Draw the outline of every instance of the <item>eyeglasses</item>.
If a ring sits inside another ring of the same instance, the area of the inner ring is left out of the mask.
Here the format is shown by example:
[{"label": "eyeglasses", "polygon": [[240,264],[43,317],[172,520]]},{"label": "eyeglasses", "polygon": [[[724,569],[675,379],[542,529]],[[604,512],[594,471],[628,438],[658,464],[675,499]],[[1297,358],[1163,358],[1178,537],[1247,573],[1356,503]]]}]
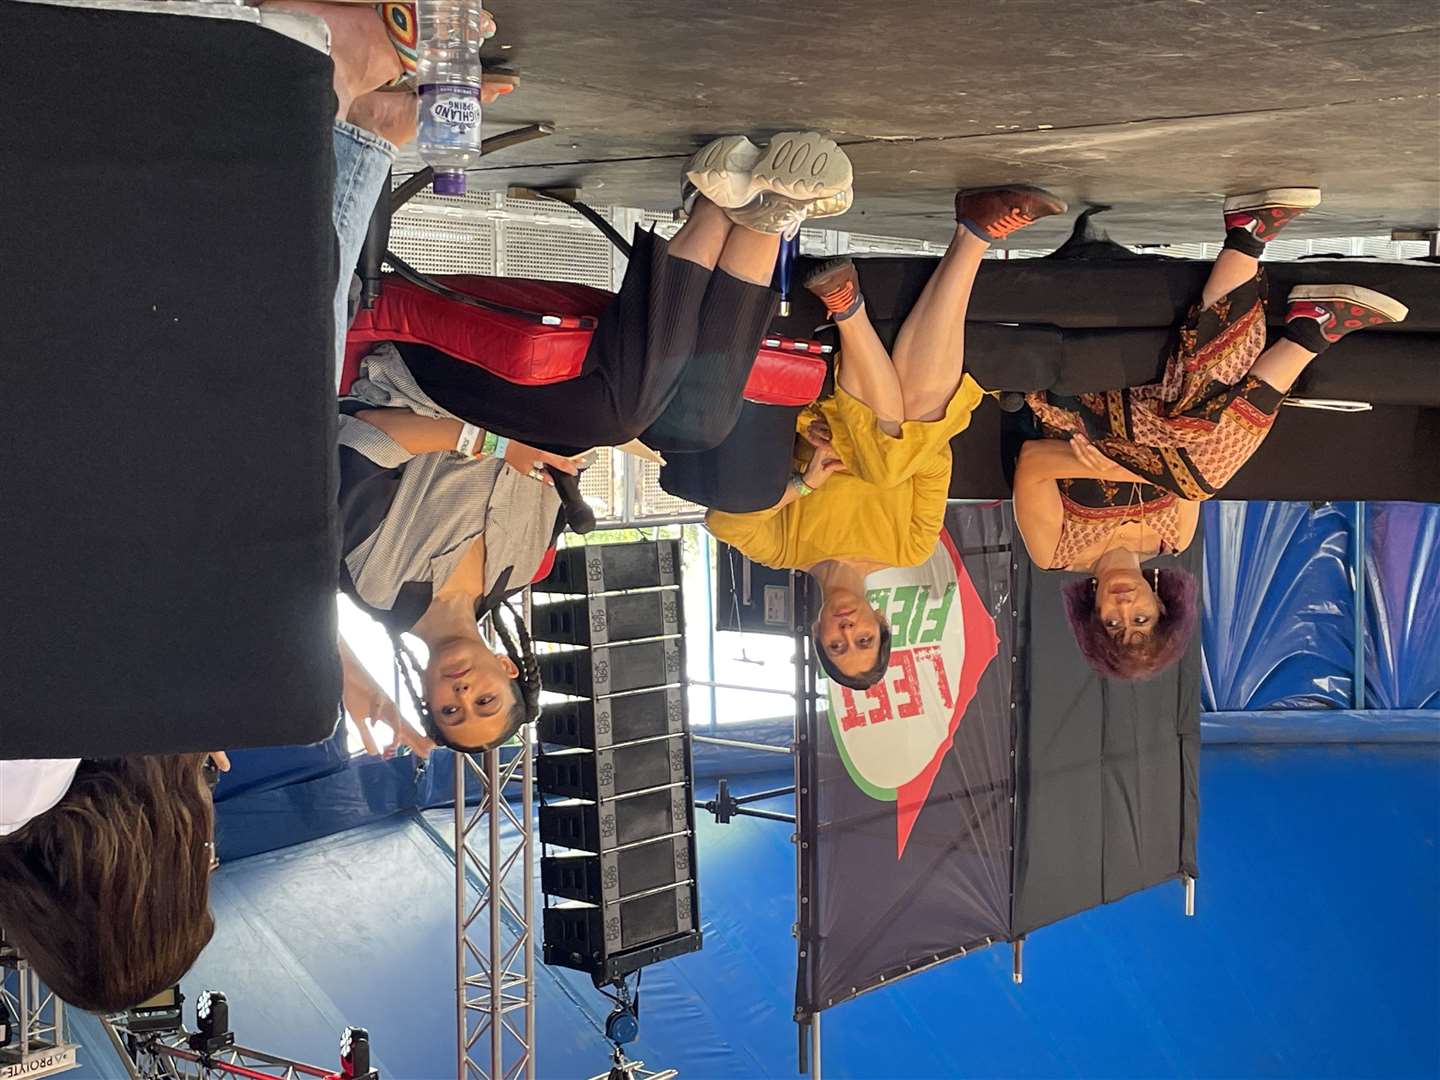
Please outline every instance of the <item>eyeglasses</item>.
[{"label": "eyeglasses", "polygon": [[220,866],[214,832],[215,820],[213,809],[213,796],[220,779],[220,770],[211,757],[207,756],[204,760],[202,767],[202,775],[211,794],[212,800],[212,806],[211,831],[209,840],[203,845],[202,850],[208,852],[208,867],[211,874]]}]

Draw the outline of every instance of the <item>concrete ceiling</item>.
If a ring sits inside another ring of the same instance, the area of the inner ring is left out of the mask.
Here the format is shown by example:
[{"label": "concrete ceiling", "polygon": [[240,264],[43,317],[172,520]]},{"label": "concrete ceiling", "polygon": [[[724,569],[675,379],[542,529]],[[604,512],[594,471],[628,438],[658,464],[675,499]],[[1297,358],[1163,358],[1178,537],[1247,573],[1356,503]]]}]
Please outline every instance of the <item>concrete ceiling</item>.
[{"label": "concrete ceiling", "polygon": [[[1050,187],[1076,206],[1090,200],[1114,205],[1104,225],[1121,242],[1152,243],[1219,239],[1218,196],[1269,184],[1319,184],[1326,202],[1292,229],[1298,237],[1373,233],[1440,222],[1440,6],[1416,0],[1249,0],[1008,0],[935,2],[626,0],[491,1],[501,32],[485,49],[487,64],[522,75],[521,89],[487,110],[488,133],[539,120],[555,123],[555,136],[495,154],[475,179],[478,187],[581,186],[588,202],[668,209],[677,205],[680,164],[713,134],[813,127],[830,131],[851,155],[856,171],[856,208],[834,224],[852,231],[942,240],[951,230],[951,196],[957,187],[1021,180]],[[1026,231],[1027,248],[1061,241],[1068,221]]]}]

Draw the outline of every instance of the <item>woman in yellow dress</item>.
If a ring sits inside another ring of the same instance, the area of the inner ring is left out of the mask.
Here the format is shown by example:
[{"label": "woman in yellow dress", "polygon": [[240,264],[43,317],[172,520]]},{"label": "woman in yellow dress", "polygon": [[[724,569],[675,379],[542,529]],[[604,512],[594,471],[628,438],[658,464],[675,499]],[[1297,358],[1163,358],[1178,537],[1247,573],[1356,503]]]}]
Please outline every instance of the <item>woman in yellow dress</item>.
[{"label": "woman in yellow dress", "polygon": [[855,265],[848,259],[828,260],[807,276],[803,285],[822,299],[840,335],[836,393],[801,417],[797,429],[813,452],[775,506],[741,515],[710,510],[705,523],[712,533],[762,565],[807,571],[819,585],[824,601],[813,628],[819,659],[829,678],[851,689],[867,689],[882,679],[889,663],[891,629],[864,596],[866,575],[886,568],[922,564],[930,555],[942,529],[951,468],[950,439],[965,428],[984,391],[963,370],[964,323],[970,295],[983,256],[991,243],[1042,217],[1064,212],[1066,204],[1035,188],[1011,187],[957,193],[955,236],[901,329],[892,355],[887,352],[868,317]]}]

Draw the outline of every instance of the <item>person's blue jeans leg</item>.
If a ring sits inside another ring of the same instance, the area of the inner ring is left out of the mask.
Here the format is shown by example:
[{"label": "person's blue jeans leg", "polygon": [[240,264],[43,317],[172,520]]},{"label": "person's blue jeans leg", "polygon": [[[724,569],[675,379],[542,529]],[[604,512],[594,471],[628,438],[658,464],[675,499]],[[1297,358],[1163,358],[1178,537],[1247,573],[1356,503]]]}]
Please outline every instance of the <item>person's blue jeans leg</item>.
[{"label": "person's blue jeans leg", "polygon": [[397,154],[392,144],[376,135],[349,123],[336,121],[333,136],[336,170],[332,215],[339,248],[339,273],[334,302],[335,342],[334,375],[337,393],[342,372],[348,326],[348,300],[350,284],[375,206]]}]

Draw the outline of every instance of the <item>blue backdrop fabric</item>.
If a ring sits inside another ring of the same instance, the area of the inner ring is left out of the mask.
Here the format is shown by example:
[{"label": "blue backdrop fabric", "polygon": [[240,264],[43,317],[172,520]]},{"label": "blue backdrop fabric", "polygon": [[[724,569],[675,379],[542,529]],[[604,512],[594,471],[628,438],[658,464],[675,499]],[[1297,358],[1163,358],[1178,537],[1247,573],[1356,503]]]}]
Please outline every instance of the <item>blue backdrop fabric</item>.
[{"label": "blue backdrop fabric", "polygon": [[[1184,918],[1180,886],[1152,889],[1034,932],[1027,943],[1025,982],[1011,984],[1007,949],[986,949],[840,1005],[823,1016],[824,1075],[841,1080],[960,1077],[1432,1077],[1440,1060],[1440,975],[1433,960],[1440,948],[1440,864],[1434,796],[1440,780],[1440,748],[1210,747],[1200,755],[1205,806],[1196,918]],[[332,1065],[340,1030],[347,1022],[370,1027],[378,1067],[388,1080],[427,1080],[454,1075],[453,867],[413,813],[222,867],[215,878],[216,937],[184,984],[191,997],[205,988],[225,989],[241,1042]],[[685,1080],[794,1076],[794,853],[786,824],[741,819],[727,826],[701,821],[699,857],[705,948],[647,971],[638,1055],[654,1067],[677,1067]],[[539,1077],[578,1080],[603,1072],[607,1056],[597,1026],[607,1007],[582,975],[538,969]],[[119,1077],[92,1025],[85,1025],[82,1077]],[[752,791],[777,786],[778,776],[754,776]],[[424,816],[442,832],[449,816],[431,811]]]},{"label": "blue backdrop fabric", "polygon": [[[1356,504],[1211,502],[1204,507],[1205,553],[1202,707],[1209,713],[1269,710],[1345,710],[1353,707],[1355,585],[1352,567]],[[1440,708],[1440,524],[1440,506],[1404,503],[1366,503],[1365,554],[1366,594],[1365,663],[1365,709],[1395,712]],[[1317,724],[1315,717],[1296,713],[1289,719],[1296,725]],[[1274,717],[1257,721],[1273,729]]]},{"label": "blue backdrop fabric", "polygon": [[1351,523],[1347,504],[1312,507],[1304,503],[1207,502],[1202,517],[1206,556],[1203,589],[1202,647],[1203,651],[1202,708],[1207,711],[1344,708],[1350,706],[1353,663],[1353,590],[1350,578]]},{"label": "blue backdrop fabric", "polygon": [[1368,505],[1366,707],[1381,709],[1440,709],[1440,505],[1394,503]]}]

